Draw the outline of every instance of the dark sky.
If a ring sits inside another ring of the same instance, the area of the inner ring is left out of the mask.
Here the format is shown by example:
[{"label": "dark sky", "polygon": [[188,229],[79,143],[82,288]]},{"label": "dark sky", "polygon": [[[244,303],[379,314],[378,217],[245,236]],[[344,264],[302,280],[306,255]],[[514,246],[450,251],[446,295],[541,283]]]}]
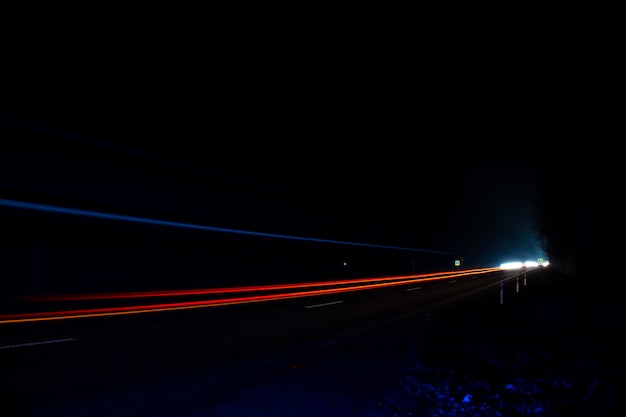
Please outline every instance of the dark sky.
[{"label": "dark sky", "polygon": [[273,109],[256,108],[193,112],[169,103],[146,103],[130,106],[120,101],[96,104],[94,99],[77,104],[42,107],[6,117],[5,138],[15,135],[20,138],[4,142],[1,189],[7,199],[22,196],[41,202],[214,226],[292,235],[452,252],[477,265],[493,265],[509,259],[534,258],[539,255],[531,229],[537,153],[542,151],[536,140],[536,126],[524,119],[525,114],[447,109],[426,111],[404,108],[406,103],[380,105],[376,99],[364,104],[353,99],[343,108],[329,101],[307,106],[297,111],[284,104]]},{"label": "dark sky", "polygon": [[[468,64],[463,71],[449,61],[424,71],[400,54],[383,61],[361,53],[358,58],[334,49],[321,61],[301,53],[288,58],[273,53],[243,53],[232,59],[214,59],[202,65],[192,57],[165,64],[157,55],[134,57],[127,48],[113,60],[94,55],[56,66],[33,66],[15,78],[3,102],[0,165],[0,198],[217,227],[444,252],[464,259],[467,266],[493,266],[505,261],[529,259],[542,255],[531,227],[538,155],[550,144],[544,142],[546,125],[555,126],[564,97],[556,98],[546,82],[515,60],[477,69]],[[515,63],[515,73],[501,71]]]}]

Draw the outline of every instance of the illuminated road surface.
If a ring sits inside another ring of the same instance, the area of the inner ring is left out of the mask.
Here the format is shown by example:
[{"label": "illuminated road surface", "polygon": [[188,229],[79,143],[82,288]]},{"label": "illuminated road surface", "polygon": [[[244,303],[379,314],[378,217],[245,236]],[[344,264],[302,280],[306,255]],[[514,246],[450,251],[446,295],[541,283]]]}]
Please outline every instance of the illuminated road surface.
[{"label": "illuminated road surface", "polygon": [[[425,313],[440,305],[477,292],[491,292],[494,304],[499,301],[501,287],[504,283],[509,298],[516,290],[521,272],[485,267],[481,269],[401,276],[278,285],[194,290],[24,297],[20,301],[33,309],[0,316],[0,382],[13,407],[32,417],[58,415],[66,417],[82,415],[93,403],[106,402],[118,397],[134,401],[133,393],[144,392],[153,384],[187,383],[182,381],[201,380],[204,388],[216,395],[236,390],[257,372],[266,372],[277,352],[314,352],[320,348],[409,316]],[[192,388],[186,388],[176,395],[191,395]],[[63,410],[54,415],[51,410]]]}]

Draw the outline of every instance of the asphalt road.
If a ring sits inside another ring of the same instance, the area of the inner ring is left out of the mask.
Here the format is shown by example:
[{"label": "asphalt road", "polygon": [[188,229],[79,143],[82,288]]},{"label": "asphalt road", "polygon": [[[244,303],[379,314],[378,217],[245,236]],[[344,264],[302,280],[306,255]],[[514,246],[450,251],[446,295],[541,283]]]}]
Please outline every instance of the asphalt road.
[{"label": "asphalt road", "polygon": [[236,369],[246,369],[247,378],[271,362],[269,358],[299,350],[311,351],[409,316],[425,312],[437,306],[488,289],[497,297],[499,285],[504,289],[504,295],[516,291],[516,285],[523,285],[519,269],[410,285],[321,296],[193,310],[43,322],[2,324],[0,339],[0,363],[2,371],[2,402],[16,415],[45,416],[47,410],[65,403],[88,402],[96,396],[116,395],[156,381],[167,384],[200,374],[215,381],[215,391],[233,389],[242,382]]}]

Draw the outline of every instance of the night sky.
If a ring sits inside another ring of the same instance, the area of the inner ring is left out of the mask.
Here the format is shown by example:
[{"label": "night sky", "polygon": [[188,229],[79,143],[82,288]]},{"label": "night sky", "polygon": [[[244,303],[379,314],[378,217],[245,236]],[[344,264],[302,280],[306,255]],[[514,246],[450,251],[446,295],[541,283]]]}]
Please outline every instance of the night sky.
[{"label": "night sky", "polygon": [[[72,72],[35,70],[35,77],[22,77],[13,100],[7,101],[2,113],[2,152],[0,156],[0,199],[205,226],[417,250],[396,252],[419,258],[390,273],[453,266],[453,260],[462,258],[466,267],[496,266],[505,261],[535,259],[542,254],[532,228],[538,157],[546,143],[541,140],[546,124],[554,124],[550,94],[537,96],[532,80],[511,82],[506,76],[473,78],[468,70],[461,79],[452,71],[434,70],[417,80],[406,66],[399,67],[314,64],[292,61],[292,67],[261,65],[254,72],[244,65],[219,67],[207,75],[194,66],[147,71],[148,66],[100,66],[90,61]],[[128,251],[151,252],[144,247],[158,247],[159,240],[184,242],[196,252],[215,233],[145,225],[140,232],[117,222],[48,213],[36,222],[28,221],[29,211],[4,206],[5,228],[14,231],[4,237],[5,255],[12,246],[8,235],[25,245],[47,245],[63,236],[68,247],[72,229],[90,244],[132,246]],[[262,245],[288,245],[291,251],[313,253],[319,248],[267,237]],[[372,251],[364,257],[385,259],[394,249]],[[349,251],[349,245],[330,245],[321,251]],[[148,245],[128,243],[140,234]],[[30,225],[24,235],[16,225]],[[369,274],[387,271],[380,265]],[[305,262],[313,268],[313,254]],[[43,235],[35,229],[45,223]],[[179,252],[184,245],[172,244]]]}]

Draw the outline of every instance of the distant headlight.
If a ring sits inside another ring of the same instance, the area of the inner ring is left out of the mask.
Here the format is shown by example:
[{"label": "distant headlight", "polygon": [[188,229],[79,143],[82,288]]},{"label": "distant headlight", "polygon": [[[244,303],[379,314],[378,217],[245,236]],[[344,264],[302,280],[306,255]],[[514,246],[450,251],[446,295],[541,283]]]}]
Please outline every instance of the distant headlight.
[{"label": "distant headlight", "polygon": [[524,263],[520,262],[505,262],[507,263],[502,263],[500,266],[500,268],[507,269],[515,269],[522,268],[524,267]]}]

